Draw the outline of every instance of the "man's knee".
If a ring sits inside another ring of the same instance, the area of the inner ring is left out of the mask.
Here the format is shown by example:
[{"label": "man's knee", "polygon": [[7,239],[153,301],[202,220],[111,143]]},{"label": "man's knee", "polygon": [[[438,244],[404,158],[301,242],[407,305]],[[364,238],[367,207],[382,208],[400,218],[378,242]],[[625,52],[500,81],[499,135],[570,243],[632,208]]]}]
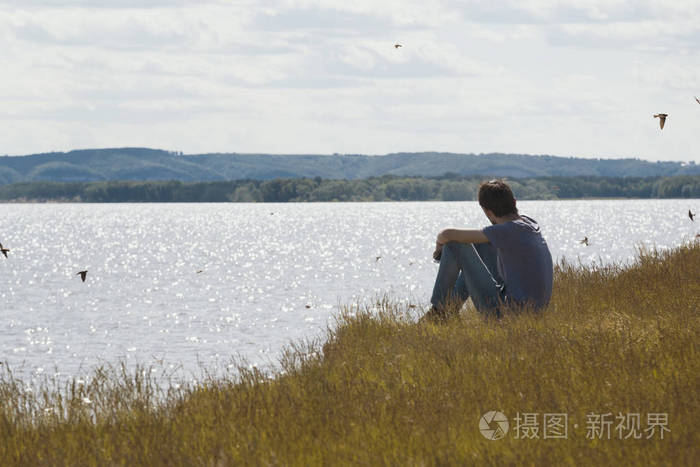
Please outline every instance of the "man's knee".
[{"label": "man's knee", "polygon": [[452,252],[454,253],[458,251],[460,247],[461,243],[452,241],[445,244],[444,244],[443,248],[447,248],[448,249]]},{"label": "man's knee", "polygon": [[447,248],[454,257],[459,257],[465,254],[475,254],[476,252],[473,245],[471,243],[449,242],[444,245],[443,248]]}]

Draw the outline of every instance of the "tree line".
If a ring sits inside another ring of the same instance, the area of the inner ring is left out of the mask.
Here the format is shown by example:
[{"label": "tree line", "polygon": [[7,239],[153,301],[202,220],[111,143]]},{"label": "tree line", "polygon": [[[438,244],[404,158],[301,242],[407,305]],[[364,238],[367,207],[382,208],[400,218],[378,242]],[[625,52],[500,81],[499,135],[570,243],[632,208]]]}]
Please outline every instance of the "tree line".
[{"label": "tree line", "polygon": [[[66,183],[52,182],[26,182],[0,186],[0,201],[27,202],[59,201],[64,202],[315,202],[342,201],[474,201],[479,182],[492,177],[448,175],[437,177],[408,177],[387,175],[362,179],[282,178],[270,180],[240,180],[209,182],[151,181],[123,181]],[[517,199],[628,198],[700,198],[700,175],[691,176],[623,178],[586,176],[572,177],[548,177],[507,179]]]}]

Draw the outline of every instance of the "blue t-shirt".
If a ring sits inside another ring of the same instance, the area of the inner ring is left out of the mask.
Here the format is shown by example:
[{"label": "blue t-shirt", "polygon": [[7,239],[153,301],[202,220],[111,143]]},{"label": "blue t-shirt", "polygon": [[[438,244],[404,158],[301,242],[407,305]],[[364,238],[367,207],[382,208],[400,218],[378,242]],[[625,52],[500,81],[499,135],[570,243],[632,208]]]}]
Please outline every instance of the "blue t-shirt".
[{"label": "blue t-shirt", "polygon": [[530,303],[538,307],[545,307],[551,298],[553,277],[553,267],[552,258],[546,242],[541,234],[539,226],[535,220],[527,216],[520,215],[521,219],[485,227],[482,231],[497,250],[498,262],[498,271],[505,284],[505,295],[507,300],[522,304]]}]

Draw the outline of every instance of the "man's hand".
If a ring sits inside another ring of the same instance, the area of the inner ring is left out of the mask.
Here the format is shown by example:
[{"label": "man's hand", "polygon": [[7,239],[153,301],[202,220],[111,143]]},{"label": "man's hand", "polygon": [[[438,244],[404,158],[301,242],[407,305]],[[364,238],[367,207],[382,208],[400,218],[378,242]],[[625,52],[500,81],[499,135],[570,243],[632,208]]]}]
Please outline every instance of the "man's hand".
[{"label": "man's hand", "polygon": [[433,260],[439,262],[441,257],[443,245],[439,243],[436,243],[436,247],[434,252],[433,253]]}]

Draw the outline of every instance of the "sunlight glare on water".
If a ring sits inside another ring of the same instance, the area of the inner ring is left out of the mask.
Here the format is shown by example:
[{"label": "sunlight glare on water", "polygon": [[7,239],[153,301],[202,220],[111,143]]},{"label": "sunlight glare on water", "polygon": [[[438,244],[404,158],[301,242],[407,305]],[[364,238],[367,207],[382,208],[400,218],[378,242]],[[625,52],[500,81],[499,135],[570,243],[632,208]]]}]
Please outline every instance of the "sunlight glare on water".
[{"label": "sunlight glare on water", "polygon": [[[0,257],[2,333],[0,348],[2,357],[19,376],[50,374],[77,375],[102,362],[165,362],[191,372],[202,366],[221,367],[237,356],[259,364],[274,362],[284,344],[321,335],[341,304],[350,304],[387,294],[397,300],[427,306],[437,266],[431,259],[436,233],[444,227],[483,227],[488,222],[476,202],[424,202],[418,203],[212,204],[5,204],[0,215],[0,243],[11,249],[8,259]],[[554,256],[584,263],[633,260],[638,244],[668,249],[694,237],[699,230],[687,217],[687,209],[700,210],[699,200],[620,200],[611,201],[520,201],[520,211],[538,220]],[[83,284],[75,272],[88,269],[87,281]],[[590,241],[588,248],[578,242],[586,235]]]}]

